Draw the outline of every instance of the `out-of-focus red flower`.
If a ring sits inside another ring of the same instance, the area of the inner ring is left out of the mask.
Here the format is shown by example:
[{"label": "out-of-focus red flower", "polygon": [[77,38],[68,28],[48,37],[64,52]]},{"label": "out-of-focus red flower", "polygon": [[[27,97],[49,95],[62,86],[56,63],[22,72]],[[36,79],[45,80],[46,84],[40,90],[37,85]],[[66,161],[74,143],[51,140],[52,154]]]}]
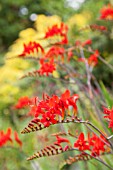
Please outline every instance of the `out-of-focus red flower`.
[{"label": "out-of-focus red flower", "polygon": [[68,61],[70,61],[71,57],[72,59],[73,54],[72,50],[69,50],[67,54],[68,58]]},{"label": "out-of-focus red flower", "polygon": [[24,47],[23,52],[18,56],[20,57],[24,57],[29,54],[36,52],[35,51],[35,49],[38,54],[39,50],[40,49],[42,53],[44,53],[44,49],[43,48],[40,44],[35,42],[36,41],[32,42],[31,41],[27,44],[23,44]]},{"label": "out-of-focus red flower", "polygon": [[78,39],[75,43],[76,46],[82,46],[83,47],[87,45],[91,45],[92,44],[92,40],[90,39],[87,40],[83,42],[82,42],[79,40]]},{"label": "out-of-focus red flower", "polygon": [[100,19],[113,20],[113,6],[111,4],[107,4],[109,5],[103,7],[100,12],[101,16],[100,15]]},{"label": "out-of-focus red flower", "polygon": [[105,115],[106,114],[107,115],[103,117],[106,118],[107,118],[109,122],[109,126],[107,127],[112,128],[112,132],[113,130],[113,106],[112,109],[110,109],[103,107],[103,111]]},{"label": "out-of-focus red flower", "polygon": [[31,105],[31,99],[26,96],[22,97],[18,100],[18,103],[13,107],[17,109],[21,109],[29,105],[30,103]]},{"label": "out-of-focus red flower", "polygon": [[87,142],[84,138],[84,134],[82,133],[81,132],[77,140],[74,144],[74,147],[79,149],[80,151],[89,150],[89,146]]},{"label": "out-of-focus red flower", "polygon": [[14,136],[15,140],[20,146],[21,148],[22,146],[22,141],[19,139],[18,134],[15,130],[14,132]]},{"label": "out-of-focus red flower", "polygon": [[107,27],[106,27],[102,25],[93,24],[89,26],[91,27],[90,28],[93,30],[106,31],[107,31]]},{"label": "out-of-focus red flower", "polygon": [[62,47],[56,46],[52,46],[45,55],[45,59],[54,59],[59,57],[57,56],[61,56],[62,61],[64,59],[64,55],[65,49]]},{"label": "out-of-focus red flower", "polygon": [[90,58],[89,56],[88,61],[89,65],[96,66],[98,63],[98,59],[99,53],[97,49],[94,53],[95,54],[90,55]]},{"label": "out-of-focus red flower", "polygon": [[8,141],[12,142],[11,133],[12,132],[11,128],[8,128],[6,133],[6,135],[2,129],[0,132],[0,147],[1,147],[7,143]]},{"label": "out-of-focus red flower", "polygon": [[84,62],[87,61],[89,65],[94,67],[95,66],[98,64],[98,58],[99,54],[98,50],[94,50],[96,51],[88,57],[90,58],[79,58],[78,61],[86,63]]},{"label": "out-of-focus red flower", "polygon": [[92,40],[90,39],[89,39],[84,42],[82,44],[83,47],[87,45],[91,45],[92,44]]},{"label": "out-of-focus red flower", "polygon": [[47,62],[46,63],[43,59],[41,60],[40,61],[41,67],[40,68],[37,72],[40,74],[38,75],[44,75],[44,73],[47,77],[50,73],[54,73],[52,72],[56,70],[55,64],[53,59]]},{"label": "out-of-focus red flower", "polygon": [[59,36],[63,37],[61,42],[57,43],[60,44],[67,44],[68,43],[67,34],[68,29],[67,25],[66,25],[63,23],[61,23],[59,27],[57,24],[52,26],[51,28],[48,28],[48,30],[45,34],[45,37],[43,38],[47,38],[52,37],[56,35],[61,35]]},{"label": "out-of-focus red flower", "polygon": [[76,41],[75,42],[75,46],[81,46],[82,44],[83,43],[79,40],[78,40]]}]

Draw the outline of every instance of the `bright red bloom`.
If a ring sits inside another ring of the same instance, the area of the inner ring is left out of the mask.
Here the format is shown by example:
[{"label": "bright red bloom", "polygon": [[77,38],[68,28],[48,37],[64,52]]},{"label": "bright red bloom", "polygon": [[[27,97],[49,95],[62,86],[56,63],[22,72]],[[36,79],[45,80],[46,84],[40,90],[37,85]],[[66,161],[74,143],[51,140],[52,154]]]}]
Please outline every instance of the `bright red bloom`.
[{"label": "bright red bloom", "polygon": [[79,149],[80,151],[89,150],[89,146],[87,142],[84,138],[84,134],[82,133],[80,133],[80,134],[77,141],[74,143],[74,147]]},{"label": "bright red bloom", "polygon": [[14,107],[14,108],[19,109],[21,109],[27,106],[31,103],[31,99],[26,96],[25,97],[21,97],[18,101],[18,102]]},{"label": "bright red bloom", "polygon": [[[94,134],[90,140],[92,140],[94,142],[92,146],[93,146],[91,149],[91,154],[94,156],[99,156],[100,154],[100,152],[104,152],[105,151],[105,147],[107,142],[103,136],[101,134],[100,137],[98,137]],[[90,145],[91,147],[91,144]]]},{"label": "bright red bloom", "polygon": [[71,96],[69,90],[66,90],[61,96],[61,97],[54,95],[51,97],[46,94],[43,95],[43,100],[39,100],[39,97],[38,100],[36,103],[29,105],[31,108],[29,115],[33,115],[37,118],[39,118],[39,121],[46,127],[51,126],[49,125],[54,124],[56,123],[60,120],[64,118],[65,114],[67,116],[69,114],[68,110],[71,105],[74,110],[73,116],[77,110],[76,102],[78,98],[78,96],[79,95],[75,94]]},{"label": "bright red bloom", "polygon": [[103,107],[104,111],[103,109],[104,113],[105,114],[107,115],[103,117],[106,118],[107,118],[109,122],[109,126],[107,127],[112,128],[112,132],[113,130],[113,106],[112,109],[110,109]]},{"label": "bright red bloom", "polygon": [[40,60],[41,67],[40,68],[37,72],[40,74],[38,75],[42,75],[46,74],[47,77],[49,74],[50,73],[54,73],[52,72],[56,70],[56,68],[54,62],[54,60],[49,60],[51,61],[46,62],[42,59],[43,60]]},{"label": "bright red bloom", "polygon": [[40,49],[42,53],[44,53],[44,49],[43,48],[40,44],[35,42],[36,41],[32,42],[31,41],[27,44],[24,44],[24,48],[23,52],[18,56],[23,57],[24,57],[28,54],[36,52],[35,51],[35,49],[38,54],[39,50]]},{"label": "bright red bloom", "polygon": [[22,146],[22,141],[19,139],[18,134],[15,130],[14,135],[15,140],[20,146],[21,148]]},{"label": "bright red bloom", "polygon": [[1,130],[0,133],[0,147],[1,147],[7,143],[8,141],[12,142],[11,136],[11,132],[12,132],[11,128],[8,128],[6,133],[5,135],[4,131]]},{"label": "bright red bloom", "polygon": [[42,122],[44,126],[47,127],[51,125],[52,124],[56,124],[57,122],[57,120],[55,120],[55,114],[51,114],[51,112],[46,112],[46,113],[42,115],[41,124]]},{"label": "bright red bloom", "polygon": [[88,132],[88,136],[87,140],[85,140],[83,132],[82,134],[81,132],[77,140],[74,144],[74,147],[79,149],[80,151],[89,150],[91,151],[91,155],[94,156],[98,156],[101,154],[99,153],[103,153],[105,152],[108,141],[101,135],[99,137],[94,134],[91,136],[90,135]]},{"label": "bright red bloom", "polygon": [[49,30],[47,31],[44,38],[47,38],[52,37],[56,35],[61,35],[59,36],[63,37],[62,41],[58,43],[63,44],[67,44],[68,43],[67,34],[66,36],[68,29],[67,25],[66,25],[63,23],[61,23],[59,27],[57,24],[52,26],[52,27],[47,29]]},{"label": "bright red bloom", "polygon": [[109,5],[103,7],[100,12],[101,14],[100,19],[112,20],[113,18],[113,6],[111,4],[107,4]]}]

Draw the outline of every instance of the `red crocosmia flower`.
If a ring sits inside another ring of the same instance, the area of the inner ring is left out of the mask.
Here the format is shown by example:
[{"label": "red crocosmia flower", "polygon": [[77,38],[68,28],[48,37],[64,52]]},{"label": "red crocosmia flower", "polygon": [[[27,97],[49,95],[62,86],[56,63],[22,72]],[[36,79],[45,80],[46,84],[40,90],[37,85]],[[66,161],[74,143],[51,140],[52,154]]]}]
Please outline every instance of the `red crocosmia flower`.
[{"label": "red crocosmia flower", "polygon": [[70,141],[66,138],[61,137],[57,135],[56,136],[57,142],[56,140],[55,144],[59,144],[60,145],[62,143],[66,143],[70,144]]},{"label": "red crocosmia flower", "polygon": [[2,129],[0,132],[0,147],[1,147],[7,143],[8,141],[12,142],[11,136],[11,132],[12,132],[11,128],[8,128],[6,133],[6,135]]},{"label": "red crocosmia flower", "polygon": [[76,100],[77,102],[78,96],[79,95],[75,94],[71,96],[70,97],[70,92],[71,91],[67,90],[60,96],[62,97],[59,97],[55,95],[54,95],[51,97],[46,94],[43,95],[43,99],[41,100],[40,101],[38,97],[38,101],[35,103],[33,102],[29,105],[31,109],[28,115],[33,115],[38,118],[40,119],[40,120],[44,125],[45,126],[49,126],[51,124],[56,124],[59,119],[64,118],[65,114],[67,115],[69,110],[68,110],[70,105],[74,110],[75,111],[77,111]]},{"label": "red crocosmia flower", "polygon": [[90,66],[96,66],[98,63],[98,59],[99,53],[97,49],[94,53],[95,54],[90,55],[88,59],[83,58],[79,58],[78,61],[86,63],[84,62],[87,61]]},{"label": "red crocosmia flower", "polygon": [[67,34],[66,36],[68,29],[68,27],[63,23],[61,23],[59,27],[57,24],[52,26],[52,27],[47,29],[49,30],[47,31],[44,38],[47,38],[52,37],[56,35],[63,37],[62,41],[58,43],[59,45],[59,43],[62,44],[67,44],[68,43]]},{"label": "red crocosmia flower", "polygon": [[70,92],[71,91],[67,90],[61,95],[61,99],[64,100],[68,100],[66,99],[70,98]]},{"label": "red crocosmia flower", "polygon": [[97,49],[94,53],[95,54],[90,55],[90,58],[89,56],[88,61],[89,65],[96,66],[98,63],[98,59],[99,53]]},{"label": "red crocosmia flower", "polygon": [[68,44],[68,40],[67,35],[64,35],[62,41],[57,44],[63,44],[61,45],[65,44]]},{"label": "red crocosmia flower", "polygon": [[91,146],[93,146],[92,149],[91,154],[94,156],[99,156],[100,154],[100,152],[104,152],[105,151],[105,147],[107,142],[103,136],[101,134],[100,137],[98,137],[94,134],[91,139],[94,141],[94,145]]},{"label": "red crocosmia flower", "polygon": [[52,46],[45,55],[45,58],[52,59],[58,58],[58,56],[61,56],[62,61],[64,59],[64,55],[65,49],[62,47],[56,46]]},{"label": "red crocosmia flower", "polygon": [[20,146],[21,148],[22,146],[22,141],[19,139],[18,134],[15,130],[14,135],[15,140]]},{"label": "red crocosmia flower", "polygon": [[46,113],[42,115],[41,123],[46,127],[50,126],[52,124],[56,124],[57,122],[57,120],[55,120],[55,115],[50,113],[51,112],[46,112]]},{"label": "red crocosmia flower", "polygon": [[6,137],[11,143],[12,141],[11,137],[12,129],[10,127],[8,129],[7,128]]},{"label": "red crocosmia flower", "polygon": [[111,110],[105,107],[103,107],[103,113],[107,115],[108,116],[104,116],[104,118],[109,118],[109,116],[111,112]]},{"label": "red crocosmia flower", "polygon": [[90,39],[89,39],[84,42],[82,44],[83,47],[87,45],[91,45],[92,44],[92,40]]},{"label": "red crocosmia flower", "polygon": [[59,103],[59,99],[58,96],[54,95],[49,99],[49,105],[50,107],[54,107]]},{"label": "red crocosmia flower", "polygon": [[78,112],[77,111],[77,109],[76,102],[79,97],[77,96],[79,95],[74,94],[76,95],[70,96],[70,91],[68,90],[66,90],[61,96],[59,104],[59,106],[62,110],[62,117],[64,117],[65,109],[68,109],[70,105],[71,106],[74,108],[74,113]]},{"label": "red crocosmia flower", "polygon": [[35,113],[35,117],[37,117],[41,115],[41,114],[45,114],[46,111],[49,111],[50,108],[48,104],[48,101],[44,101],[46,100],[42,101],[44,100],[40,101],[38,105],[34,108],[35,110],[34,115]]},{"label": "red crocosmia flower", "polygon": [[18,101],[18,102],[14,107],[14,108],[19,109],[21,109],[27,106],[31,103],[31,99],[29,99],[26,95],[25,97],[21,97]]},{"label": "red crocosmia flower", "polygon": [[55,35],[61,35],[62,36],[66,34],[68,30],[68,28],[63,22],[62,24],[61,22],[60,27],[56,24],[57,25],[53,25],[50,29],[49,27],[48,30],[45,35],[45,38],[51,37]]},{"label": "red crocosmia flower", "polygon": [[84,139],[84,135],[85,134],[81,133],[80,134],[77,141],[74,143],[74,147],[79,149],[80,151],[89,150],[89,145],[88,145],[86,140]]},{"label": "red crocosmia flower", "polygon": [[103,7],[100,12],[101,14],[100,19],[112,20],[113,18],[113,6],[111,4],[107,4],[109,5]]},{"label": "red crocosmia flower", "polygon": [[107,115],[103,117],[106,118],[107,118],[109,122],[109,126],[107,127],[112,128],[112,132],[113,130],[113,106],[112,109],[108,109],[104,107],[103,106],[104,111],[104,115],[105,114]]},{"label": "red crocosmia flower", "polygon": [[29,54],[32,53],[36,52],[35,51],[35,49],[38,54],[39,50],[40,49],[42,53],[44,53],[44,49],[43,48],[40,44],[35,42],[36,41],[32,42],[31,41],[27,44],[24,44],[24,48],[23,52],[18,56],[23,57],[24,57]]},{"label": "red crocosmia flower", "polygon": [[50,73],[54,73],[52,72],[56,70],[56,68],[54,62],[54,60],[49,60],[51,61],[46,62],[43,60],[42,59],[40,63],[41,65],[41,66],[39,70],[36,72],[40,73],[38,74],[41,75],[41,76],[45,74],[47,77]]}]

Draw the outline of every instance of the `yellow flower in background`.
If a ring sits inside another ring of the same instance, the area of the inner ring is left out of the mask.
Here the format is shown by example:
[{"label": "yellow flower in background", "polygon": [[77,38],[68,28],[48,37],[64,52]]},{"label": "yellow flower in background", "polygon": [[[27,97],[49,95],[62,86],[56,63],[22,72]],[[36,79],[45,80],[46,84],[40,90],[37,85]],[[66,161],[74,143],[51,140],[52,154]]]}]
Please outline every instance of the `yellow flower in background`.
[{"label": "yellow flower in background", "polygon": [[30,38],[31,36],[31,38],[35,36],[37,32],[38,31],[36,31],[32,28],[28,28],[24,30],[23,30],[19,33],[19,37],[25,39],[29,37]]},{"label": "yellow flower in background", "polygon": [[80,14],[76,14],[74,15],[70,18],[69,19],[67,22],[67,23],[69,27],[73,27],[75,25],[80,28],[88,24],[88,23],[91,18],[91,14],[89,12],[87,13],[88,12],[84,12]]},{"label": "yellow flower in background", "polygon": [[52,26],[53,25],[58,24],[59,26],[61,22],[62,22],[60,17],[56,15],[51,16],[39,15],[38,14],[37,21],[36,19],[34,26],[35,24],[35,28],[36,28],[38,32],[43,32],[47,31],[47,28]]},{"label": "yellow flower in background", "polygon": [[[60,25],[61,21],[61,18],[59,16],[55,15],[52,16],[38,15],[37,19],[34,24],[34,26],[36,29],[36,30],[32,28],[28,28],[24,30],[23,30],[19,33],[19,37],[13,44],[9,49],[8,53],[6,53],[6,58],[11,58],[16,57],[20,54],[22,53],[23,49],[23,44],[25,43],[29,43],[30,41],[34,41],[41,44],[44,48],[50,44],[50,42],[48,42],[48,40],[43,39],[45,35],[45,31],[47,31],[48,27],[50,27],[55,24],[56,24]],[[53,40],[54,42],[54,39]]]}]

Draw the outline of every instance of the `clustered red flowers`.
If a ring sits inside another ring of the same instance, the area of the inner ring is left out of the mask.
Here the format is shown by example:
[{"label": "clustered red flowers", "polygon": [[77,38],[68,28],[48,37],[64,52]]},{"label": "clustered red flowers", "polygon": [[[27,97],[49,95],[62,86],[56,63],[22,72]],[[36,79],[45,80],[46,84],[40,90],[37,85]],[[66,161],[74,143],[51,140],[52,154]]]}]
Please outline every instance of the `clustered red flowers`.
[{"label": "clustered red flowers", "polygon": [[[72,120],[77,119],[77,107],[76,103],[79,98],[77,94],[70,95],[70,91],[66,90],[59,98],[57,95],[48,96],[47,94],[44,94],[42,100],[37,97],[31,99],[26,96],[19,99],[18,103],[13,108],[20,109],[26,107],[30,108],[28,115],[34,116],[34,119],[29,123],[28,128],[25,128],[25,132],[35,131],[36,130],[40,130],[43,128],[59,123],[65,123],[70,122],[68,118],[72,117]],[[88,46],[91,50],[92,39],[89,39],[83,42],[79,41],[76,41],[74,47],[65,49],[65,48],[68,43],[67,33],[68,29],[64,22],[59,25],[54,25],[48,29],[45,35],[44,39],[48,39],[54,36],[58,36],[60,40],[47,50],[48,51],[44,50],[42,46],[34,41],[24,45],[23,52],[18,57],[25,57],[30,55],[36,52],[41,52],[41,55],[39,55],[39,69],[35,71],[40,76],[44,75],[48,76],[55,71],[59,61],[63,63],[66,55],[68,62],[73,55],[73,50],[79,47],[83,49]],[[72,145],[69,139],[59,136],[61,135],[56,135],[56,140],[54,144],[61,147],[62,151],[66,151],[72,148],[76,149],[82,152],[87,151],[91,153],[91,155],[95,157],[100,155],[107,151],[109,144],[105,137],[101,135],[99,137],[94,134],[88,134],[87,139],[82,131],[81,132],[79,136],[75,137],[76,141]],[[99,51],[95,50],[87,59],[83,56],[77,61],[87,62],[87,63],[91,69],[98,64]],[[101,13],[101,19],[113,19],[113,8],[110,4],[106,7],[102,8]],[[11,131],[9,128],[5,135],[2,130],[0,133],[1,142],[1,146],[5,144],[8,141],[12,142],[11,136]],[[113,107],[111,110],[104,107],[104,114],[106,114],[105,118],[109,121],[109,128],[113,128]],[[102,26],[95,25],[91,25],[90,28],[99,30],[106,31],[106,27]],[[22,146],[22,143],[18,137],[17,132],[14,132],[15,139],[20,146]],[[65,147],[62,147],[62,142]],[[67,119],[67,122],[63,121]]]},{"label": "clustered red flowers", "polygon": [[[0,131],[0,147],[4,146],[5,145],[9,142],[13,143],[13,139],[11,138],[12,130],[11,128],[8,128],[6,133],[5,134],[3,130]],[[18,136],[18,134],[15,130],[14,134],[14,138],[16,142],[21,146],[19,147],[22,147],[22,143]]]},{"label": "clustered red flowers", "polygon": [[109,126],[107,127],[112,128],[112,132],[113,130],[113,106],[112,109],[110,109],[103,107],[103,111],[106,116],[103,117],[106,118],[108,120],[109,124]]},{"label": "clustered red flowers", "polygon": [[[34,53],[42,52],[40,53],[43,55],[40,55],[39,60],[40,68],[34,72],[37,73],[41,76],[44,75],[48,76],[48,75],[53,73],[56,69],[56,65],[55,63],[58,58],[58,56],[60,56],[59,60],[60,62],[60,58],[63,62],[64,58],[64,53],[66,53],[64,47],[60,47],[59,45],[66,45],[68,42],[67,34],[68,28],[64,23],[59,24],[61,25],[54,25],[50,28],[48,28],[47,33],[46,31],[44,39],[46,39],[50,38],[54,36],[58,36],[60,39],[56,44],[51,47],[50,47],[48,51],[45,51],[43,47],[38,43],[34,41],[31,41],[27,44],[23,43],[24,48],[21,54],[19,54],[19,57],[28,57],[34,55]],[[72,53],[68,53],[67,51],[67,60],[70,60]]]},{"label": "clustered red flowers", "polygon": [[105,151],[107,147],[106,143],[107,143],[106,139],[101,135],[99,137],[94,134],[90,137],[90,134],[88,134],[88,138],[86,139],[85,140],[84,133],[80,133],[80,134],[77,140],[74,144],[74,147],[80,149],[78,150],[83,151],[87,150],[91,151],[91,155],[94,156],[99,156],[101,152],[102,153],[105,152]]},{"label": "clustered red flowers", "polygon": [[[55,124],[57,123],[59,118],[60,118],[64,119],[65,115],[68,115],[69,113],[69,107],[71,106],[73,109],[73,114],[75,114],[76,116],[77,111],[77,107],[76,102],[78,99],[79,98],[77,94],[75,94],[71,96],[69,90],[66,90],[61,96],[61,97],[54,95],[51,97],[46,94],[44,95],[42,100],[40,100],[38,99],[36,103],[32,102],[31,103],[27,102],[28,106],[30,106],[31,109],[29,113],[27,114],[32,115],[33,115],[40,120],[38,121],[40,122],[46,127],[50,126],[51,124]],[[23,109],[23,105],[21,105],[22,107]],[[17,107],[16,107],[17,109],[19,108]],[[33,100],[32,98],[31,101]]]},{"label": "clustered red flowers", "polygon": [[93,133],[91,137],[90,135],[92,134],[88,134],[88,136],[86,140],[83,132],[81,132],[79,136],[78,135],[78,139],[73,143],[75,144],[71,145],[70,141],[66,138],[56,135],[56,141],[53,143],[56,144],[62,147],[61,145],[62,143],[66,143],[66,145],[62,148],[64,151],[69,150],[69,149],[75,147],[73,148],[77,149],[82,152],[82,151],[86,151],[87,150],[91,152],[91,155],[95,157],[98,156],[107,151],[108,147],[106,144],[108,144],[105,138],[101,135],[99,137],[94,134]]},{"label": "clustered red flowers", "polygon": [[57,24],[52,26],[52,27],[47,29],[49,30],[47,31],[44,38],[47,38],[52,37],[56,35],[58,36],[59,34],[62,38],[63,37],[61,42],[58,42],[58,44],[67,44],[68,43],[67,34],[68,29],[67,25],[66,25],[63,23],[61,23],[59,27]]},{"label": "clustered red flowers", "polygon": [[42,53],[44,53],[44,49],[43,48],[40,44],[35,42],[36,41],[32,42],[31,41],[27,44],[24,44],[24,48],[23,52],[18,56],[21,57],[25,57],[25,56],[35,52],[35,50],[38,54],[39,50],[40,49]]},{"label": "clustered red flowers", "polygon": [[103,7],[100,12],[101,14],[100,19],[111,20],[113,20],[113,6],[111,4],[107,4],[109,5]]},{"label": "clustered red flowers", "polygon": [[52,59],[49,61],[44,61],[44,59],[41,59],[40,61],[40,65],[41,65],[40,69],[36,71],[38,72],[40,76],[45,74],[47,77],[50,73],[54,73],[52,72],[56,70],[56,67],[53,59]]}]

